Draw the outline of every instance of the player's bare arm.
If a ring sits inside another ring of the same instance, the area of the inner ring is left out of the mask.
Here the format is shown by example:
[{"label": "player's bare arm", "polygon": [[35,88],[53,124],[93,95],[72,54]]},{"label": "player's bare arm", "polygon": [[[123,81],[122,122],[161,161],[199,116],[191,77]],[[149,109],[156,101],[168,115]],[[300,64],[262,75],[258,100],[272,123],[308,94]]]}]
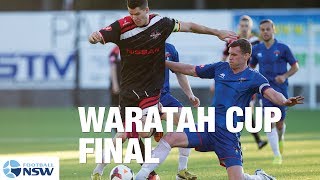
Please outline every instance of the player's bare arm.
[{"label": "player's bare arm", "polygon": [[269,88],[264,91],[264,97],[271,101],[272,102],[278,105],[283,106],[293,106],[297,104],[303,104],[304,97],[301,96],[291,97],[287,99],[280,93],[276,91],[272,88]]},{"label": "player's bare arm", "polygon": [[112,92],[115,94],[119,94],[120,90],[119,82],[118,81],[117,66],[117,65],[113,63],[112,65],[111,63],[111,69],[110,74],[112,85]]},{"label": "player's bare arm", "polygon": [[101,34],[99,33],[101,32],[95,31],[97,32],[93,32],[89,37],[89,42],[92,44],[97,44],[95,43],[101,42],[102,43],[103,42],[103,38]]},{"label": "player's bare arm", "polygon": [[187,96],[190,101],[194,107],[199,107],[200,103],[200,100],[195,96],[194,95],[189,83],[188,79],[187,79],[186,75],[176,72],[177,79],[179,83],[179,84],[183,91]]},{"label": "player's bare arm", "polygon": [[281,84],[285,82],[287,78],[291,77],[293,75],[299,70],[299,66],[298,63],[294,63],[296,64],[291,65],[291,67],[285,74],[276,76],[275,79],[277,83]]},{"label": "player's bare arm", "polygon": [[227,41],[228,41],[231,39],[237,39],[238,35],[235,32],[226,30],[220,30],[211,28],[201,25],[191,22],[179,22],[180,24],[180,32],[191,32],[201,34],[205,34],[217,36],[220,40]]},{"label": "player's bare arm", "polygon": [[192,76],[196,77],[197,75],[195,71],[195,66],[193,65],[180,63],[168,61],[166,61],[166,67],[167,67],[173,71],[176,72],[183,74]]}]

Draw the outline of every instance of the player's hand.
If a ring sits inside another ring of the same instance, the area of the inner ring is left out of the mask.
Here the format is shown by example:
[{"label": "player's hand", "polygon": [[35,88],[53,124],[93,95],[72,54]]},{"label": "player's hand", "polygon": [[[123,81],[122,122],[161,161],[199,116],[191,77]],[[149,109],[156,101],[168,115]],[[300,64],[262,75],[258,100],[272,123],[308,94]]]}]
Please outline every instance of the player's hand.
[{"label": "player's hand", "polygon": [[275,77],[276,82],[280,84],[282,84],[286,81],[286,77],[283,75],[279,75]]},{"label": "player's hand", "polygon": [[285,106],[293,106],[297,104],[303,104],[304,97],[300,96],[295,96],[297,97],[291,97],[287,99],[284,103]]},{"label": "player's hand", "polygon": [[200,100],[195,96],[193,95],[189,97],[190,102],[192,103],[193,107],[199,107],[200,105]]},{"label": "player's hand", "polygon": [[219,30],[219,34],[217,36],[219,39],[228,43],[230,43],[238,39],[238,35],[235,32],[226,30]]},{"label": "player's hand", "polygon": [[99,42],[103,41],[103,37],[101,35],[98,31],[94,32],[89,36],[89,41],[91,44],[95,44]]}]

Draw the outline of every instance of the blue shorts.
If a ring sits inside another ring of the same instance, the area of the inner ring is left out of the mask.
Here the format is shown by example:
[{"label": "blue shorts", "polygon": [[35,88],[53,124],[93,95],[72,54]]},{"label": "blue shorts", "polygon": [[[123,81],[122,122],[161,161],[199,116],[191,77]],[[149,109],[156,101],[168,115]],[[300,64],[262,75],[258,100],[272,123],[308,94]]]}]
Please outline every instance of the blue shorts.
[{"label": "blue shorts", "polygon": [[242,166],[242,155],[240,139],[240,133],[232,133],[227,130],[217,126],[215,128],[215,132],[209,132],[206,126],[205,128],[205,132],[190,132],[189,129],[184,129],[188,139],[188,148],[195,148],[196,151],[205,152],[214,151],[216,154],[220,162],[220,165],[226,167],[226,168],[237,165]]},{"label": "blue shorts", "polygon": [[281,111],[282,115],[280,121],[283,121],[286,117],[287,106],[279,106],[274,104],[270,101],[267,99],[263,97],[262,98],[262,103],[263,107],[278,107]]},{"label": "blue shorts", "polygon": [[163,93],[165,94],[161,94],[160,101],[160,102],[163,106],[164,107],[183,107],[183,105],[174,97],[169,93]]}]

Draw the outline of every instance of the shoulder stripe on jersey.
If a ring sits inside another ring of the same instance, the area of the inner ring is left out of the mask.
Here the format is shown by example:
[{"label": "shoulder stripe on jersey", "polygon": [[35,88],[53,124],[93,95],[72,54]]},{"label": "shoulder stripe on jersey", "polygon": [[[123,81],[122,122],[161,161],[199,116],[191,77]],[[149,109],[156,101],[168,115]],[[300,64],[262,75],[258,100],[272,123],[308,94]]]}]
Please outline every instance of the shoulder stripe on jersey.
[{"label": "shoulder stripe on jersey", "polygon": [[[135,23],[133,21],[130,16],[125,18],[130,20],[128,21],[131,23],[123,24],[122,25],[121,30],[121,34],[122,34],[133,29],[137,27]],[[156,14],[150,14],[149,16],[150,20],[156,16],[158,15]],[[121,23],[123,23],[122,21]],[[119,22],[120,24],[120,21]]]},{"label": "shoulder stripe on jersey", "polygon": [[269,83],[265,83],[261,85],[260,84],[259,91],[261,95],[262,93],[262,91],[264,87],[267,87],[271,85]]},{"label": "shoulder stripe on jersey", "polygon": [[129,26],[127,26],[121,29],[121,34],[122,34],[133,29],[137,27],[134,23]]},{"label": "shoulder stripe on jersey", "polygon": [[136,35],[144,31],[162,19],[164,17],[158,16],[153,17],[155,18],[150,19],[150,21],[148,25],[144,27],[136,27],[120,35],[120,40],[127,39]]}]

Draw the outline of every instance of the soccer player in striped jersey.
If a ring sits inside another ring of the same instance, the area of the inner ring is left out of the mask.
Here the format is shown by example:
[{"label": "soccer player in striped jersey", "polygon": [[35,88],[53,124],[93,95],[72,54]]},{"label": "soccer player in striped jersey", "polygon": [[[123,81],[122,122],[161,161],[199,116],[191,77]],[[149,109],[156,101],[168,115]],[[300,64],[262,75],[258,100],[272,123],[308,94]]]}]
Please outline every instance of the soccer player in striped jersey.
[{"label": "soccer player in striped jersey", "polygon": [[[98,31],[92,33],[89,37],[89,42],[95,44],[99,42],[103,44],[110,42],[117,44],[120,48],[121,60],[121,72],[120,95],[120,108],[122,119],[124,121],[125,113],[125,107],[140,107],[143,111],[143,116],[146,115],[149,107],[159,107],[160,92],[164,83],[165,55],[165,42],[172,32],[191,32],[201,34],[207,34],[216,36],[222,40],[235,39],[237,36],[235,32],[210,28],[190,22],[184,22],[154,14],[149,14],[148,0],[127,0],[128,11],[130,15],[115,21],[114,23]],[[151,136],[156,132],[153,131],[149,132],[117,133],[115,138],[122,138],[124,142],[127,138],[140,136],[146,138]],[[94,176],[97,175],[97,179],[100,177],[106,164],[99,164],[94,171]],[[143,125],[147,117],[144,116],[141,120]]]}]

